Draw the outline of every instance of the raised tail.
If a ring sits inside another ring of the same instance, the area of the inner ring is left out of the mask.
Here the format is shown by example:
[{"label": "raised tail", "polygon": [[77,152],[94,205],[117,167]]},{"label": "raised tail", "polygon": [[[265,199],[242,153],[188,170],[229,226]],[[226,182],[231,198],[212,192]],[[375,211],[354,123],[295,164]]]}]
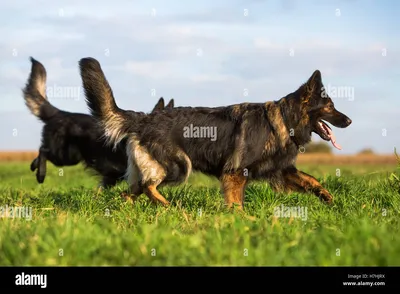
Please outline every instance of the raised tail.
[{"label": "raised tail", "polygon": [[88,57],[89,58],[82,58],[79,62],[80,72],[87,104],[92,115],[100,120],[104,128],[107,142],[114,145],[114,148],[129,132],[129,124],[126,123],[127,119],[125,115],[126,111],[121,109],[116,105],[112,90],[101,68],[100,64],[96,59]]},{"label": "raised tail", "polygon": [[31,112],[33,114],[39,118],[44,122],[48,121],[52,117],[56,114],[59,110],[48,102],[46,98],[46,80],[47,76],[46,71],[43,65],[32,57],[29,58],[32,64],[31,68],[31,72],[25,87],[22,91],[25,103]]}]

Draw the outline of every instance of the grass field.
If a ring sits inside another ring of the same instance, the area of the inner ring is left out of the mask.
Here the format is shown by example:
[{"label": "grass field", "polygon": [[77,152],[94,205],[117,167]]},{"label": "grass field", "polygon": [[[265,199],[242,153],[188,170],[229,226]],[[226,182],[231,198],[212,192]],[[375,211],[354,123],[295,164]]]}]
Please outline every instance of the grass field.
[{"label": "grass field", "polygon": [[[328,206],[320,202],[315,196],[299,194],[275,194],[265,183],[253,183],[247,187],[244,213],[231,213],[225,209],[217,181],[200,174],[194,174],[187,185],[161,188],[161,193],[173,203],[169,208],[157,207],[149,203],[144,195],[134,206],[121,199],[119,193],[127,187],[125,183],[108,191],[101,192],[96,189],[97,179],[91,176],[79,166],[59,169],[48,163],[48,173],[44,184],[40,185],[36,183],[35,175],[29,169],[30,162],[4,161],[0,163],[0,209],[0,254],[0,265],[118,265],[189,266],[198,265],[283,266],[342,265],[371,266],[400,265],[400,184],[389,181],[390,174],[396,171],[396,163],[313,164],[301,163],[299,168],[316,176],[335,197],[333,205]],[[5,210],[11,207],[21,207],[21,215],[5,215]],[[285,210],[291,207],[290,215],[277,215],[277,208]],[[292,208],[299,208],[297,216]]]}]

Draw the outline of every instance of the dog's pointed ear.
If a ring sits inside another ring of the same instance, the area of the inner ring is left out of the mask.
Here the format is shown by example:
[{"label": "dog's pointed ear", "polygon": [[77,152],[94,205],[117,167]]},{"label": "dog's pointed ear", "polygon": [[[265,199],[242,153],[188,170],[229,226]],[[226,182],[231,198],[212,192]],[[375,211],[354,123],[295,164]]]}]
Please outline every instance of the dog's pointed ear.
[{"label": "dog's pointed ear", "polygon": [[308,103],[315,100],[316,97],[320,97],[320,95],[319,95],[323,89],[323,85],[322,80],[321,73],[319,70],[315,70],[311,76],[305,84],[303,89],[305,89],[304,95],[302,97],[302,102],[304,103]]},{"label": "dog's pointed ear", "polygon": [[160,110],[163,110],[164,108],[164,103],[165,105],[163,97],[161,97],[153,109],[152,112]]},{"label": "dog's pointed ear", "polygon": [[165,108],[171,109],[174,108],[174,99],[172,98],[166,106]]},{"label": "dog's pointed ear", "polygon": [[322,80],[321,73],[319,70],[315,70],[311,77],[308,80],[306,84],[307,86],[307,90],[311,92],[313,92],[317,90],[320,90],[322,86]]}]

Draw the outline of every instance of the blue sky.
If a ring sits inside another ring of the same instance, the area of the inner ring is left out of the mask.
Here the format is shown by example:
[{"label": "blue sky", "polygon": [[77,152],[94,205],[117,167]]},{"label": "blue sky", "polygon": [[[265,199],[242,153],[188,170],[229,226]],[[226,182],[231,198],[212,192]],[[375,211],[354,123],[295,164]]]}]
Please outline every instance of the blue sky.
[{"label": "blue sky", "polygon": [[[176,106],[217,106],[245,102],[263,102],[278,99],[296,90],[317,68],[321,71],[324,84],[339,95],[333,99],[338,110],[347,114],[354,121],[348,129],[335,129],[337,140],[344,149],[339,154],[351,154],[369,146],[379,153],[392,153],[394,147],[400,148],[400,100],[396,94],[400,73],[400,42],[398,36],[400,5],[397,1],[373,0],[302,0],[263,1],[259,0],[178,1],[104,1],[17,0],[0,2],[0,124],[0,150],[30,150],[39,148],[42,123],[27,110],[20,93],[30,72],[29,56],[33,56],[47,68],[47,85],[51,91],[64,90],[58,95],[49,93],[49,101],[58,108],[69,111],[88,113],[81,88],[78,64],[79,58],[91,56],[99,60],[112,87],[120,108],[150,111],[161,95],[167,100],[173,96]],[[78,91],[66,92],[70,88]]]}]

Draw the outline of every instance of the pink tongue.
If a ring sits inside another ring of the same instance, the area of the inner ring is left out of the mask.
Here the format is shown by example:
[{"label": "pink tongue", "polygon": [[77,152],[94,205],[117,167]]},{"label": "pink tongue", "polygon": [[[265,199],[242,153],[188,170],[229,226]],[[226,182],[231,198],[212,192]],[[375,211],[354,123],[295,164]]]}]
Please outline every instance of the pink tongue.
[{"label": "pink tongue", "polygon": [[325,128],[327,131],[331,139],[331,142],[333,146],[339,150],[343,149],[342,148],[339,144],[336,143],[336,140],[334,135],[331,129],[329,128]]}]

